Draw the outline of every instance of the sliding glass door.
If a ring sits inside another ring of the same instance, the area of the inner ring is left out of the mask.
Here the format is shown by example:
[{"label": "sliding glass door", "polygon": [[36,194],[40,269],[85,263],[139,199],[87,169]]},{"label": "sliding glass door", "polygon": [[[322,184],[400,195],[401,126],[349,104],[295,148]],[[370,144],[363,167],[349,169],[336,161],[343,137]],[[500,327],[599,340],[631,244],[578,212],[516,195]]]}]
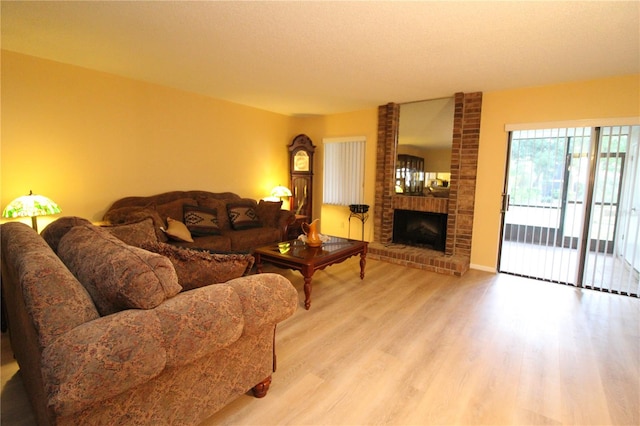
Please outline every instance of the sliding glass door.
[{"label": "sliding glass door", "polygon": [[638,294],[638,207],[639,202],[638,165],[638,125],[596,128],[589,127],[514,131],[510,133],[508,162],[503,204],[502,233],[499,261],[499,271],[543,280],[593,288],[625,294]]},{"label": "sliding glass door", "polygon": [[622,126],[618,127],[602,127],[598,147],[599,153],[596,167],[588,235],[589,245],[586,249],[583,273],[580,281],[584,287],[604,290],[617,293],[638,295],[638,289],[640,262],[640,237],[638,225],[638,219],[640,212],[640,173],[638,165],[638,143],[640,126]]}]

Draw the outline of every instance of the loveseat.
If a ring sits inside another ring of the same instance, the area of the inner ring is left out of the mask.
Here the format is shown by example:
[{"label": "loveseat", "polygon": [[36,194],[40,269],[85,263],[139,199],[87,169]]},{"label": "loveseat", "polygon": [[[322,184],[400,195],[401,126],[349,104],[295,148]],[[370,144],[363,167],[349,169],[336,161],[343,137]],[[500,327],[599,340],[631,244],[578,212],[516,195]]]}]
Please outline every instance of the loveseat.
[{"label": "loveseat", "polygon": [[135,196],[123,198],[116,201],[108,208],[103,219],[106,223],[119,224],[135,221],[145,217],[151,217],[155,224],[159,240],[176,246],[209,250],[213,252],[250,252],[257,247],[286,239],[287,227],[295,221],[295,213],[281,209],[282,202],[257,201],[229,192],[216,193],[204,191],[195,190],[191,191],[173,191],[150,196]]},{"label": "loveseat", "polygon": [[39,424],[79,425],[148,424],[198,424],[232,400],[253,388],[256,396],[264,396],[275,368],[275,325],[293,314],[297,305],[297,291],[287,279],[277,274],[264,274],[244,276],[221,283],[184,290],[179,283],[176,270],[167,257],[125,243],[107,229],[77,220],[68,220],[55,232],[44,230],[42,237],[26,224],[11,222],[0,225],[2,264],[2,290],[12,348],[20,368],[22,378]]}]

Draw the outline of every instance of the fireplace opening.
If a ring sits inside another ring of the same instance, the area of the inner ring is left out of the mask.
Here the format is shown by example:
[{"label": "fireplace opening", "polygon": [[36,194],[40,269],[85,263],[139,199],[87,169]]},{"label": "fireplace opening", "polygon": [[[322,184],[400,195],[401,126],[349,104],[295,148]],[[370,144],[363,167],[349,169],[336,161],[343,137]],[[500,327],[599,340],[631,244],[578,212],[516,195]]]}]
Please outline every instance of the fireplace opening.
[{"label": "fireplace opening", "polygon": [[408,210],[394,210],[393,238],[393,242],[399,244],[403,244],[445,252],[447,220],[447,214],[414,211]]}]

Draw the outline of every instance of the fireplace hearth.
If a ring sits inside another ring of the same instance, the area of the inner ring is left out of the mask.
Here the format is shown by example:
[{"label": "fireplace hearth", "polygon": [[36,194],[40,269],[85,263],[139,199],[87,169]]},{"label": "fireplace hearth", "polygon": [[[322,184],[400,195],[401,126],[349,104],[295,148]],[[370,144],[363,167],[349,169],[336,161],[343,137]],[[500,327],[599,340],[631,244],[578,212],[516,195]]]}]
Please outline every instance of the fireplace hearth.
[{"label": "fireplace hearth", "polygon": [[444,252],[445,251],[447,222],[447,214],[396,209],[394,212],[393,233],[393,243],[402,244]]}]

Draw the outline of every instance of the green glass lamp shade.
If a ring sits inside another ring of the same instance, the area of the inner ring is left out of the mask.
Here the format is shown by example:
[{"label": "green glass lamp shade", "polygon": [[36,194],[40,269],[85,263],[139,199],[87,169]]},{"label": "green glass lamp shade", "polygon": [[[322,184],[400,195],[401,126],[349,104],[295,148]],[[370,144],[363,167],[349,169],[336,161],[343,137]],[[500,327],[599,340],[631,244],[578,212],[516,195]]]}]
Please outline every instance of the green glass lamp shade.
[{"label": "green glass lamp shade", "polygon": [[10,202],[3,211],[2,217],[7,218],[30,217],[32,218],[32,225],[37,231],[37,226],[35,218],[37,216],[42,216],[56,214],[61,212],[61,210],[55,202],[44,196],[32,194],[31,190],[29,195],[19,197]]},{"label": "green glass lamp shade", "polygon": [[292,195],[290,189],[284,186],[279,185],[274,188],[271,192],[271,196],[280,198],[280,199],[284,197],[291,197]]}]

